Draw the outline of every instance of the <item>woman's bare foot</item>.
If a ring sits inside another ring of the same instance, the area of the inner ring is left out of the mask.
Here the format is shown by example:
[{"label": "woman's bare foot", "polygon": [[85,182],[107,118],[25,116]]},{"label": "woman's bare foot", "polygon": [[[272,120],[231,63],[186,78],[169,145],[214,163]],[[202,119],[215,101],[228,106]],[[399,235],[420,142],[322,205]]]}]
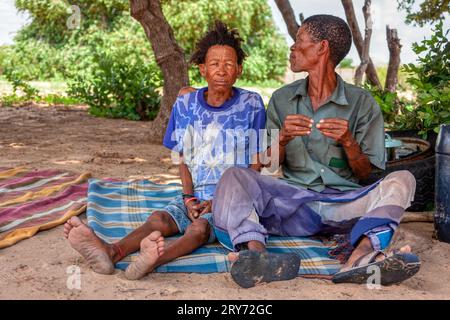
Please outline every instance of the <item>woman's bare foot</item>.
[{"label": "woman's bare foot", "polygon": [[147,274],[153,271],[159,258],[164,252],[164,239],[159,231],[155,231],[141,241],[140,249],[140,253],[136,260],[130,264],[127,268],[125,272],[125,277],[130,280],[136,280],[141,278]]},{"label": "woman's bare foot", "polygon": [[64,226],[64,233],[72,248],[79,252],[84,257],[95,272],[102,274],[110,274],[114,273],[114,265],[108,252],[107,244],[103,241],[85,224],[76,216],[68,220]]}]

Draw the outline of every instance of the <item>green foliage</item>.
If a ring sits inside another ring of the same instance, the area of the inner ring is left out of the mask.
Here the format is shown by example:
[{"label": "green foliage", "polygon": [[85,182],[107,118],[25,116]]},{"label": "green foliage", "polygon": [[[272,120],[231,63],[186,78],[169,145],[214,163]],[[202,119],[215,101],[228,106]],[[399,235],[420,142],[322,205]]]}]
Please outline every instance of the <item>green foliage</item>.
[{"label": "green foliage", "polygon": [[406,130],[410,129],[419,130],[421,129],[420,122],[417,118],[416,106],[413,102],[408,100],[409,99],[399,97],[397,92],[380,91],[377,87],[366,84],[365,88],[371,92],[377,103],[381,108],[386,128],[392,130]]},{"label": "green foliage", "polygon": [[[448,39],[449,29],[444,34],[443,27],[443,23],[441,22],[436,25],[433,34],[429,40],[425,39],[419,44],[415,43],[412,48],[419,57],[417,65],[409,64],[405,66],[405,71],[411,74],[407,80],[417,94],[417,105],[416,110],[418,117],[421,121],[421,126],[422,134],[431,129],[438,133],[440,123],[450,123],[450,43]],[[424,57],[419,55],[425,53]]]},{"label": "green foliage", "polygon": [[[16,5],[19,10],[26,11],[32,22],[19,31],[15,39],[15,44],[1,65],[5,65],[5,75],[24,81],[32,80],[65,79],[68,83],[68,92],[70,96],[89,104],[91,113],[98,116],[123,117],[134,120],[147,118],[152,119],[157,114],[160,98],[156,88],[162,86],[162,76],[155,62],[152,50],[141,25],[129,16],[129,0],[80,0],[75,3],[80,8],[81,16],[79,27],[74,29],[68,28],[67,21],[74,15],[68,0],[16,0]],[[250,55],[244,64],[243,81],[262,82],[275,81],[284,74],[287,62],[286,57],[288,50],[285,40],[276,30],[272,21],[271,12],[266,0],[220,0],[213,2],[205,0],[179,1],[175,0],[162,0],[164,14],[174,30],[175,37],[185,51],[187,60],[193,52],[195,43],[217,18],[238,29],[245,42],[244,50]],[[200,82],[201,78],[196,66],[191,66],[189,73],[193,82]]]},{"label": "green foliage", "polygon": [[51,94],[44,96],[37,95],[32,98],[27,97],[26,95],[22,95],[15,93],[7,95],[0,95],[0,106],[10,107],[13,106],[18,106],[25,105],[33,103],[42,103],[50,105],[69,105],[67,106],[78,104],[81,102],[73,98],[56,94]]},{"label": "green foliage", "polygon": [[399,130],[404,129],[418,129],[420,134],[426,137],[427,131],[432,130],[438,132],[440,124],[446,123],[450,123],[450,43],[448,39],[449,29],[444,34],[442,21],[436,25],[433,36],[429,39],[425,39],[419,44],[413,44],[413,50],[418,56],[418,63],[405,65],[404,70],[408,75],[407,81],[415,95],[415,99],[400,98],[397,93],[380,92],[373,88],[369,88],[382,110],[388,128]]},{"label": "green foliage", "polygon": [[353,68],[353,59],[349,58],[344,58],[339,65],[339,68]]},{"label": "green foliage", "polygon": [[82,43],[74,43],[74,49],[69,59],[71,67],[67,69],[68,79],[69,95],[87,103],[90,107],[90,113],[97,116],[103,116],[117,118],[126,118],[131,120],[152,119],[156,116],[159,108],[160,98],[157,88],[162,85],[160,72],[155,62],[151,51],[139,24],[124,16],[112,25],[110,30],[99,30],[94,27],[90,28]]},{"label": "green foliage", "polygon": [[39,96],[39,90],[38,90],[30,85],[14,72],[10,72],[12,73],[7,73],[6,76],[7,80],[12,84],[14,93],[16,95],[17,91],[21,91],[24,95],[26,100],[31,100]]},{"label": "green foliage", "polygon": [[450,0],[423,0],[418,11],[413,11],[413,8],[417,0],[397,0],[398,9],[404,9],[407,13],[406,22],[416,24],[422,26],[427,23],[434,23],[438,21],[442,21],[444,19],[444,15],[450,13]]},{"label": "green foliage", "polygon": [[6,45],[2,45],[1,47],[0,45],[0,75],[4,74],[4,70],[6,65],[6,61],[8,57],[11,53],[11,46]]}]

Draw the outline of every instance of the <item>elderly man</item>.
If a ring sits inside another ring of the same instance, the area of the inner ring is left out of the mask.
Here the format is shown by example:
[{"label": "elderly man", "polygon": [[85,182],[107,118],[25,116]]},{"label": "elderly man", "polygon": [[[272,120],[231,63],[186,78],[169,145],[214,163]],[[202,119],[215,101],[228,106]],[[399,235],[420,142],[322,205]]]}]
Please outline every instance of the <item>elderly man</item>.
[{"label": "elderly man", "polygon": [[367,91],[344,82],[335,72],[335,68],[346,55],[351,47],[351,33],[346,23],[341,19],[330,15],[314,15],[305,20],[298,31],[295,43],[291,48],[290,61],[293,72],[308,72],[308,77],[285,86],[274,92],[267,109],[267,131],[269,147],[265,154],[273,162],[278,158],[284,174],[279,180],[249,168],[230,168],[223,175],[216,189],[213,206],[213,217],[218,239],[226,246],[240,252],[229,254],[233,262],[231,273],[234,280],[243,287],[250,287],[260,282],[267,282],[294,278],[298,272],[298,266],[292,256],[265,252],[265,242],[269,234],[281,236],[309,236],[321,234],[349,234],[353,250],[352,254],[340,271],[333,278],[333,282],[365,283],[377,268],[381,285],[398,283],[414,275],[420,269],[420,262],[408,246],[386,255],[382,250],[388,246],[405,210],[411,203],[415,190],[415,178],[407,171],[394,172],[373,185],[363,187],[357,183],[369,175],[373,167],[385,168],[384,146],[384,126],[380,108]]}]

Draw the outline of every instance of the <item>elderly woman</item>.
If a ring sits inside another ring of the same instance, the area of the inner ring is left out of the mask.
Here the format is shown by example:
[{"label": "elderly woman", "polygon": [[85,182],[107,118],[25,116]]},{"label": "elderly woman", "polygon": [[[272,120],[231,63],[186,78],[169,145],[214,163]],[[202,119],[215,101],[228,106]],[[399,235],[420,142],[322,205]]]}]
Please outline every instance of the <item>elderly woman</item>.
[{"label": "elderly woman", "polygon": [[351,33],[347,24],[340,18],[329,15],[314,15],[305,20],[298,31],[295,42],[291,48],[290,60],[292,72],[308,72],[308,77],[289,84],[274,92],[267,109],[267,134],[270,146],[264,154],[271,160],[259,166],[269,166],[276,161],[280,162],[283,172],[281,179],[263,175],[251,168],[231,168],[224,173],[216,189],[213,215],[217,238],[229,248],[240,252],[229,254],[234,262],[231,271],[232,278],[241,286],[250,287],[260,282],[291,279],[297,275],[298,271],[290,256],[265,252],[265,242],[269,234],[283,236],[309,236],[321,234],[348,234],[354,250],[340,272],[334,275],[333,282],[365,283],[374,279],[378,284],[387,285],[400,282],[414,275],[420,269],[420,262],[408,246],[386,255],[382,250],[388,246],[405,210],[413,199],[415,191],[415,179],[409,171],[394,172],[373,185],[362,187],[358,182],[369,175],[373,167],[385,169],[384,146],[384,125],[380,107],[366,90],[344,82],[335,72],[336,67],[349,51],[351,46]]}]

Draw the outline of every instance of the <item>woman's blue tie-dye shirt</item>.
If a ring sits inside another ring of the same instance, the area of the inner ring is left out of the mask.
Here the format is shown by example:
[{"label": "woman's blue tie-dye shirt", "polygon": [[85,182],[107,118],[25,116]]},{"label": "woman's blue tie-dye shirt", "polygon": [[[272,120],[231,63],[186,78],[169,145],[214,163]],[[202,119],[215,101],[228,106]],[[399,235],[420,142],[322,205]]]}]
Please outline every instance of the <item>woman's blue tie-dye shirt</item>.
[{"label": "woman's blue tie-dye shirt", "polygon": [[164,146],[172,150],[172,159],[175,161],[179,154],[182,154],[184,163],[188,166],[192,177],[195,195],[201,200],[210,200],[213,196],[215,187],[224,171],[230,167],[237,166],[248,167],[251,163],[252,156],[263,150],[264,133],[266,118],[264,104],[259,94],[243,89],[233,87],[233,96],[218,108],[208,105],[204,97],[206,88],[178,97],[174,105],[163,142]]}]

